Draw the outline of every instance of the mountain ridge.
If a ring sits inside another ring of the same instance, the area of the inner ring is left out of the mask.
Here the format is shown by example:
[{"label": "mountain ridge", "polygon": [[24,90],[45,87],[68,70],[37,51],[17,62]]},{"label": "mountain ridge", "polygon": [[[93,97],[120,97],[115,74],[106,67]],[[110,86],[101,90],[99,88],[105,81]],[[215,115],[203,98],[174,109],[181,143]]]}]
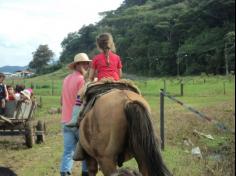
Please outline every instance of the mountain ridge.
[{"label": "mountain ridge", "polygon": [[0,72],[8,72],[13,73],[19,70],[24,70],[28,68],[28,66],[3,66],[1,67],[0,68]]}]

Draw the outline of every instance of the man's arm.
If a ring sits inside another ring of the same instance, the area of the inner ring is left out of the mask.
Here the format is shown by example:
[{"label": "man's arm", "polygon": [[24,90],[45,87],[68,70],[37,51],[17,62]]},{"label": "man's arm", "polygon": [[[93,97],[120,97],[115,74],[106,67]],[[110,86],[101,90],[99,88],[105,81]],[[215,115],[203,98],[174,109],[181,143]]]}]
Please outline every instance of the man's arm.
[{"label": "man's arm", "polygon": [[9,96],[6,85],[4,83],[5,95],[5,99],[8,100],[9,100]]},{"label": "man's arm", "polygon": [[90,68],[89,75],[89,80],[92,82],[94,80],[95,74],[95,70],[92,68]]},{"label": "man's arm", "polygon": [[121,79],[122,75],[122,69],[119,69],[119,76]]}]

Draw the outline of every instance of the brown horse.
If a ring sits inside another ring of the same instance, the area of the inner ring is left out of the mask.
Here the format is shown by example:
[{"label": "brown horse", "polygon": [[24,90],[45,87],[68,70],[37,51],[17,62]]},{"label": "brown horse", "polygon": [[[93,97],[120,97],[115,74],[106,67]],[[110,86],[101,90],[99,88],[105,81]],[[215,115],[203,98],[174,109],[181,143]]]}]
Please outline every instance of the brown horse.
[{"label": "brown horse", "polygon": [[90,176],[95,176],[98,171],[98,164],[102,172],[105,176],[109,176],[117,171],[117,165],[122,167],[122,163],[134,157],[137,162],[139,169],[143,176],[167,176],[171,175],[167,168],[163,162],[159,149],[158,143],[150,118],[150,108],[148,104],[142,96],[130,90],[121,90],[115,89],[98,98],[93,107],[85,116],[85,118],[81,121],[79,131],[80,142],[87,154],[87,160]]}]

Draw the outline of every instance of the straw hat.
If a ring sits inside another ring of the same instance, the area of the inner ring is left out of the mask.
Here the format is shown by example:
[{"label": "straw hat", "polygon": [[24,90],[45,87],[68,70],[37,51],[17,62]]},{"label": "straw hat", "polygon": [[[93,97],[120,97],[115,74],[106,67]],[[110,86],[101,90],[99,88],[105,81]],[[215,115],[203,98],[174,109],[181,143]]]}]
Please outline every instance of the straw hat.
[{"label": "straw hat", "polygon": [[76,55],[75,54],[74,61],[68,65],[69,68],[74,70],[75,65],[80,62],[91,62],[91,61],[88,56],[88,55],[84,53],[80,53]]},{"label": "straw hat", "polygon": [[20,92],[22,94],[27,97],[27,99],[31,100],[30,99],[31,94],[29,90],[25,89],[24,90]]}]

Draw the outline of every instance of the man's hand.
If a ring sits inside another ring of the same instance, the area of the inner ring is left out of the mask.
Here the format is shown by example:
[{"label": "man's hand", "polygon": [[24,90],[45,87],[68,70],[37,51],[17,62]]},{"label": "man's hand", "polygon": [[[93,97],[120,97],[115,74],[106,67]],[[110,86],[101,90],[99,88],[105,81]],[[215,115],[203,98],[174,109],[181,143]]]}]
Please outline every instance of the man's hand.
[{"label": "man's hand", "polygon": [[80,124],[83,119],[82,118],[78,118],[77,125],[79,129],[80,125]]},{"label": "man's hand", "polygon": [[81,65],[80,70],[82,75],[85,76],[87,72],[83,66],[84,65]]}]

